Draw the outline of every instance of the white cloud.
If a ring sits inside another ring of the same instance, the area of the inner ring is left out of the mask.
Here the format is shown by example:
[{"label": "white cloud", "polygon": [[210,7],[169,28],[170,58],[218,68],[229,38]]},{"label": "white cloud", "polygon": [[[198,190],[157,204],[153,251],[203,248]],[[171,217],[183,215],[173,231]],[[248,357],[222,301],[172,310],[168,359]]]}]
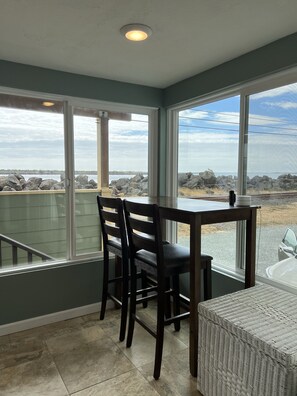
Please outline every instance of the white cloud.
[{"label": "white cloud", "polygon": [[204,144],[233,143],[237,143],[238,141],[238,134],[222,133],[211,132],[199,131],[201,132],[193,131],[189,131],[186,133],[180,133],[179,138],[179,143],[182,144],[184,143],[189,144],[200,144],[200,145]]},{"label": "white cloud", "polygon": [[[196,120],[198,124],[203,131],[203,126],[204,124],[206,130],[208,124],[212,126],[217,125],[219,130],[226,129],[234,129],[239,128],[239,112],[221,112],[193,111],[190,109],[180,113],[187,114],[188,118],[181,118],[181,124],[183,125],[188,124],[193,126]],[[273,117],[259,114],[255,114],[249,113],[249,126],[268,126],[274,124],[283,123],[284,119],[277,117]],[[199,125],[199,121],[204,123]]]},{"label": "white cloud", "polygon": [[266,91],[251,95],[251,99],[254,100],[272,97],[275,97],[286,94],[297,94],[297,83],[293,83],[295,84],[292,84],[276,88]]},{"label": "white cloud", "polygon": [[297,108],[297,102],[287,101],[282,101],[278,102],[264,102],[262,103],[268,106],[274,107],[278,107],[284,109],[293,109]]}]

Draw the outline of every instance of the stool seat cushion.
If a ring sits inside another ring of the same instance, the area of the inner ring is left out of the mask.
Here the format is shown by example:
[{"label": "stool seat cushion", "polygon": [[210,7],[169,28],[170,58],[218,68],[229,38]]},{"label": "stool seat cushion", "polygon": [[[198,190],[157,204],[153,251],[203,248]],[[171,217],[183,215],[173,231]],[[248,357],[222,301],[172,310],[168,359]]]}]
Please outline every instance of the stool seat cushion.
[{"label": "stool seat cushion", "polygon": [[[179,267],[180,273],[185,272],[189,272],[190,255],[190,251],[188,248],[178,244],[164,243],[163,246],[165,273],[170,275],[175,268]],[[152,267],[156,272],[157,265],[157,261],[156,254],[142,249],[135,254],[136,265],[139,260],[146,263]],[[208,255],[201,254],[201,269],[205,269],[207,264],[211,264],[212,257]]]},{"label": "stool seat cushion", "polygon": [[204,396],[243,396],[250,395],[297,396],[297,296],[293,294],[268,285],[260,285],[198,304],[199,329],[198,370],[198,388]]}]

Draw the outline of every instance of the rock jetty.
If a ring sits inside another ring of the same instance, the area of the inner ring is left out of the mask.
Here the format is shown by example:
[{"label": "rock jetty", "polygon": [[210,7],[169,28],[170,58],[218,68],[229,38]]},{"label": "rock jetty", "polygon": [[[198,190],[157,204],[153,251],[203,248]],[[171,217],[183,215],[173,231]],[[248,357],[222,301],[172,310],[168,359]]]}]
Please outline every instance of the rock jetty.
[{"label": "rock jetty", "polygon": [[[64,185],[65,177],[62,173],[60,176],[60,180],[50,179],[44,179],[41,177],[31,177],[26,180],[23,175],[19,174],[11,174],[7,176],[0,176],[0,191],[19,191],[42,190],[60,190],[65,188]],[[78,175],[75,179],[75,189],[97,189],[97,183],[93,179],[89,179],[87,175]]]},{"label": "rock jetty", "polygon": [[138,172],[134,177],[130,178],[119,178],[121,179],[111,181],[110,185],[111,191],[113,196],[144,196],[148,195],[148,177]]},{"label": "rock jetty", "polygon": [[[236,189],[237,177],[229,175],[225,176],[216,176],[212,170],[208,169],[195,175],[191,172],[179,174],[178,181],[179,188],[198,189],[208,190],[211,194],[211,188],[218,188],[226,192],[232,189]],[[261,176],[247,177],[247,189],[262,191],[291,191],[297,189],[297,176],[290,174],[284,174],[274,178],[265,175]]]},{"label": "rock jetty", "polygon": [[[178,179],[178,184],[180,189],[185,188],[193,190],[197,189],[205,191],[211,195],[213,189],[219,189],[226,192],[232,189],[236,189],[237,177],[229,175],[225,176],[216,176],[212,170],[209,169],[194,175],[190,172],[179,174]],[[7,176],[0,176],[0,191],[24,191],[47,190],[59,190],[64,189],[64,175],[61,173],[60,180],[50,179],[44,179],[41,177],[31,177],[26,180],[22,174],[14,173]],[[272,178],[268,176],[255,176],[247,179],[247,188],[257,191],[292,191],[297,190],[297,176],[290,174],[283,174],[276,178]],[[148,177],[140,173],[130,178],[120,178],[116,180],[112,180],[109,187],[113,196],[140,196],[148,194]],[[97,183],[86,175],[82,174],[75,177],[75,189],[97,189]]]}]

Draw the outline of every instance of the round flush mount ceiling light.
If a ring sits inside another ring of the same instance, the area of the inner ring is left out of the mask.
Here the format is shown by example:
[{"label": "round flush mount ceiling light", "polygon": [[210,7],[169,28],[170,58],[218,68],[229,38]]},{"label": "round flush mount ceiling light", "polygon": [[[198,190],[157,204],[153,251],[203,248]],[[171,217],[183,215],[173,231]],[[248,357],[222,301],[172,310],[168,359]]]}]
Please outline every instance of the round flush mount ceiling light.
[{"label": "round flush mount ceiling light", "polygon": [[53,102],[46,101],[42,102],[42,105],[46,107],[50,107],[54,106],[55,103]]},{"label": "round flush mount ceiling light", "polygon": [[121,34],[131,41],[143,41],[147,39],[152,33],[152,29],[149,26],[141,24],[130,24],[123,26],[120,30]]}]

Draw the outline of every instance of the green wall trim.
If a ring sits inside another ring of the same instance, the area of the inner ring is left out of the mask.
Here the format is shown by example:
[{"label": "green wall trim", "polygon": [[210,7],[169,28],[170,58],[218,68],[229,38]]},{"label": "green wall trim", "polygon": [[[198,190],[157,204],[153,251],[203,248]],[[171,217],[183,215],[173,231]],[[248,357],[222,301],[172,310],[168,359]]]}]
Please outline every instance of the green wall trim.
[{"label": "green wall trim", "polygon": [[217,91],[259,78],[297,65],[297,32],[281,39],[222,64],[218,66],[177,83],[165,89],[164,94],[164,107],[171,106]]},{"label": "green wall trim", "polygon": [[0,277],[0,298],[2,302],[0,321],[0,325],[11,323],[70,309],[95,303],[101,301],[102,263],[98,261],[96,262],[84,263],[39,270],[7,276]]},{"label": "green wall trim", "polygon": [[111,80],[93,77],[49,69],[2,60],[0,60],[0,86],[25,90],[83,98],[119,103],[143,106],[152,107],[161,107],[163,94],[162,89]]}]

